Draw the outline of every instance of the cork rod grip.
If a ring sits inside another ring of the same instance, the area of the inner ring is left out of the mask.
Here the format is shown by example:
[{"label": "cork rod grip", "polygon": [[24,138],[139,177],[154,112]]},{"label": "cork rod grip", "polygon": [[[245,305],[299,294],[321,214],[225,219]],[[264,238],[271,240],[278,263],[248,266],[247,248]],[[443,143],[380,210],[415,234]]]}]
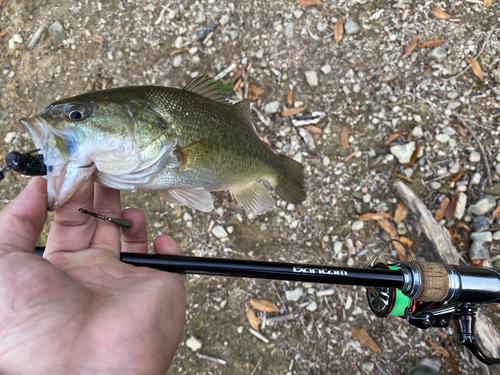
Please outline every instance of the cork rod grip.
[{"label": "cork rod grip", "polygon": [[421,285],[419,291],[413,299],[419,301],[436,302],[443,301],[447,296],[449,289],[449,279],[448,274],[444,266],[440,263],[426,262],[416,262],[416,264],[419,269],[421,277]]}]

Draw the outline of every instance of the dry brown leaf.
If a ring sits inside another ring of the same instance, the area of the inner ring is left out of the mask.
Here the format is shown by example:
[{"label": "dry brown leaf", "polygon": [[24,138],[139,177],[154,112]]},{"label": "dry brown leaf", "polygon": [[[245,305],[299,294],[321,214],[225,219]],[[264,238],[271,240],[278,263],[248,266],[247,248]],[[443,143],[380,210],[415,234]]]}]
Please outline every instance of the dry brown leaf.
[{"label": "dry brown leaf", "polygon": [[287,95],[287,102],[289,106],[292,106],[293,102],[293,93],[294,93],[293,89],[289,91]]},{"label": "dry brown leaf", "polygon": [[388,146],[394,142],[395,140],[404,135],[408,134],[408,132],[406,132],[401,131],[394,133],[390,134],[388,138],[385,142],[385,145]]},{"label": "dry brown leaf", "polygon": [[433,39],[435,40],[430,40],[423,43],[418,47],[420,48],[430,48],[439,46],[445,42],[445,40],[441,39]]},{"label": "dry brown leaf", "polygon": [[412,241],[409,239],[403,236],[402,235],[399,239],[402,243],[406,245],[410,250],[413,245],[413,241]]},{"label": "dry brown leaf", "polygon": [[486,8],[488,8],[492,5],[493,1],[494,0],[484,0],[483,2],[483,6]]},{"label": "dry brown leaf", "polygon": [[454,194],[448,206],[445,214],[445,218],[448,220],[452,220],[453,217],[457,207],[459,194],[458,188]]},{"label": "dry brown leaf", "polygon": [[500,218],[500,204],[499,207],[498,205],[494,211],[493,210],[492,216],[495,220],[496,219]]},{"label": "dry brown leaf", "polygon": [[340,17],[336,23],[334,27],[334,38],[337,43],[340,43],[341,39],[342,40],[344,33],[344,27],[342,18]]},{"label": "dry brown leaf", "polygon": [[451,368],[454,375],[459,375],[459,371],[452,351],[450,350],[448,350],[449,357],[450,363]]},{"label": "dry brown leaf", "polygon": [[103,42],[104,44],[104,37],[100,36],[102,35],[95,34],[90,37],[90,39],[91,41],[102,44]]},{"label": "dry brown leaf", "polygon": [[457,182],[462,176],[464,172],[467,168],[466,169],[465,167],[461,169],[453,179],[451,182],[453,184]]},{"label": "dry brown leaf", "polygon": [[258,332],[259,330],[259,325],[254,311],[250,305],[248,305],[247,304],[246,309],[247,318],[252,328]]},{"label": "dry brown leaf", "polygon": [[323,133],[321,129],[319,127],[312,125],[307,125],[303,127],[308,131],[315,134],[321,134]]},{"label": "dry brown leaf", "polygon": [[243,82],[241,76],[236,82],[234,85],[233,90],[236,91],[240,88],[241,83]]},{"label": "dry brown leaf", "polygon": [[433,340],[429,339],[429,342],[433,350],[446,357],[449,357],[449,354],[447,350],[446,349],[435,342]]},{"label": "dry brown leaf", "polygon": [[404,59],[406,58],[416,49],[418,42],[419,39],[423,38],[423,35],[419,35],[419,36],[412,40],[405,48],[405,52],[402,56],[401,58]]},{"label": "dry brown leaf", "polygon": [[461,136],[465,138],[466,136],[467,138],[467,135],[465,131],[462,126],[459,125],[461,124],[455,123],[454,126],[457,131]]},{"label": "dry brown leaf", "polygon": [[484,80],[484,76],[483,75],[482,70],[478,62],[474,57],[469,56],[465,58],[466,62],[470,65],[474,73],[480,80]]},{"label": "dry brown leaf", "polygon": [[406,164],[406,168],[407,168],[415,161],[418,156],[421,149],[421,143],[419,142],[417,142],[415,148],[414,152],[413,152],[409,162]]},{"label": "dry brown leaf", "polygon": [[243,73],[247,68],[249,65],[249,63],[246,63],[240,67],[233,77],[231,81],[231,84],[234,85],[240,78]]},{"label": "dry brown leaf", "polygon": [[287,117],[292,116],[304,111],[307,108],[304,106],[302,107],[294,108],[290,108],[285,110],[281,113],[283,117]]},{"label": "dry brown leaf", "polygon": [[400,200],[396,209],[394,216],[394,222],[397,224],[401,223],[403,221],[407,214],[409,210],[404,201]]},{"label": "dry brown leaf", "polygon": [[395,173],[395,177],[396,176],[410,183],[411,183],[415,182],[410,178],[404,175],[397,173]]},{"label": "dry brown leaf", "polygon": [[260,311],[271,312],[279,312],[280,310],[274,303],[261,299],[255,299],[251,298],[250,300],[250,304],[256,309]]},{"label": "dry brown leaf", "polygon": [[355,151],[353,152],[347,156],[344,160],[347,161],[353,158],[358,152],[359,151]]},{"label": "dry brown leaf", "polygon": [[373,351],[380,355],[382,354],[381,350],[380,348],[367,332],[364,328],[363,328],[359,326],[355,325],[351,328],[351,332],[354,339],[355,339]]},{"label": "dry brown leaf", "polygon": [[443,9],[435,7],[437,8],[431,8],[431,14],[433,14],[436,18],[446,20],[448,20],[450,17]]},{"label": "dry brown leaf", "polygon": [[6,34],[6,30],[4,29],[5,30],[1,30],[0,33],[0,37],[2,37]]},{"label": "dry brown leaf", "polygon": [[441,202],[440,207],[436,212],[434,218],[438,221],[444,218],[447,208],[450,202],[450,198],[447,197]]},{"label": "dry brown leaf", "polygon": [[341,133],[341,139],[342,145],[346,150],[349,146],[349,142],[348,140],[349,136],[349,132],[347,127],[345,126],[343,126],[343,129]]},{"label": "dry brown leaf", "polygon": [[358,217],[359,220],[366,221],[372,220],[389,219],[391,216],[392,215],[388,212],[379,212],[375,213],[365,213]]},{"label": "dry brown leaf", "polygon": [[304,7],[308,7],[314,5],[322,5],[322,2],[319,0],[296,0],[298,4]]},{"label": "dry brown leaf", "polygon": [[257,95],[262,95],[264,92],[264,90],[259,87],[255,85],[250,83],[249,88],[250,91]]},{"label": "dry brown leaf", "polygon": [[181,53],[186,52],[191,48],[188,47],[183,47],[185,48],[175,49],[174,50],[170,52],[170,56],[173,56]]}]

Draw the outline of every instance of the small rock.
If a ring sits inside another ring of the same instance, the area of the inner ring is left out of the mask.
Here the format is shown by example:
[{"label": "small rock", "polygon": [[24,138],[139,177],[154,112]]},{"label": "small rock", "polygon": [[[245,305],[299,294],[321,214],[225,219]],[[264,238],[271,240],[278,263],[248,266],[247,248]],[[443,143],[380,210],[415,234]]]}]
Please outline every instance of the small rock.
[{"label": "small rock", "polygon": [[449,173],[454,174],[458,173],[460,171],[461,167],[459,161],[455,161],[451,167],[450,166]]},{"label": "small rock", "polygon": [[406,164],[409,162],[412,155],[415,149],[415,142],[413,141],[406,144],[401,145],[397,145],[390,147],[390,151],[398,160],[400,164]]},{"label": "small rock", "polygon": [[468,210],[471,213],[475,215],[483,215],[493,210],[496,206],[496,202],[494,198],[490,196],[485,196],[485,197],[481,199],[475,204],[470,206]]},{"label": "small rock", "polygon": [[308,305],[307,305],[306,309],[309,311],[316,311],[318,307],[317,303],[314,301],[313,301]]},{"label": "small rock", "polygon": [[421,126],[417,126],[413,129],[412,133],[413,137],[418,138],[424,137],[423,136],[423,130]]},{"label": "small rock", "polygon": [[325,166],[329,166],[331,162],[331,161],[329,157],[325,155],[323,158],[323,165]]},{"label": "small rock", "polygon": [[359,84],[355,83],[353,86],[353,92],[356,93],[360,92],[361,90],[361,86]]},{"label": "small rock", "polygon": [[187,212],[185,212],[183,216],[183,220],[186,221],[192,221],[193,217],[192,219],[192,215]]},{"label": "small rock", "polygon": [[244,328],[243,326],[238,326],[237,328],[237,332],[240,334],[243,332]]},{"label": "small rock", "polygon": [[361,220],[357,220],[356,222],[355,220],[351,226],[351,229],[354,231],[358,231],[364,228],[364,222]]},{"label": "small rock", "polygon": [[306,71],[305,74],[307,82],[310,86],[318,86],[319,82],[317,72],[315,71]]},{"label": "small rock", "polygon": [[223,14],[225,15],[222,15],[219,21],[220,25],[222,26],[226,25],[229,21],[229,16],[227,14]]},{"label": "small rock", "polygon": [[227,33],[232,41],[236,40],[238,36],[238,31],[236,30],[229,30]]},{"label": "small rock", "polygon": [[316,24],[316,28],[319,33],[320,31],[320,33],[325,31],[328,27],[328,23],[326,22],[319,22]]},{"label": "small rock", "polygon": [[447,108],[450,110],[454,110],[458,108],[462,105],[462,103],[457,101],[453,101],[449,103],[448,104]]},{"label": "small rock", "polygon": [[447,95],[448,99],[453,100],[454,100],[458,97],[458,93],[455,91],[451,91],[447,93]]},{"label": "small rock", "polygon": [[363,195],[363,199],[362,197],[364,203],[369,203],[371,200],[371,195],[368,193],[367,193]]},{"label": "small rock", "polygon": [[475,232],[471,233],[471,238],[473,241],[490,242],[493,240],[492,236],[492,232],[486,231],[484,232]]},{"label": "small rock", "polygon": [[428,54],[427,55],[428,57],[439,62],[443,62],[446,59],[447,55],[447,48],[443,45],[441,45],[430,50]]},{"label": "small rock", "polygon": [[422,119],[421,116],[417,114],[413,115],[414,122],[415,121],[419,123],[423,120]]},{"label": "small rock", "polygon": [[190,336],[186,341],[186,346],[192,350],[194,352],[199,350],[202,348],[202,344],[201,340],[200,340],[194,336]]},{"label": "small rock", "polygon": [[398,113],[400,112],[402,108],[401,107],[396,105],[396,106],[393,107],[392,110],[394,113]]},{"label": "small rock", "polygon": [[441,187],[441,183],[437,182],[438,181],[434,181],[429,184],[429,185],[431,189],[436,190],[437,190]]},{"label": "small rock", "polygon": [[361,366],[363,370],[369,373],[371,373],[374,369],[374,363],[370,362],[366,362],[361,365]]},{"label": "small rock", "polygon": [[48,32],[52,41],[53,44],[57,45],[62,42],[66,39],[66,34],[62,25],[57,19],[56,21],[52,23],[50,27],[48,28]]},{"label": "small rock", "polygon": [[12,39],[15,43],[20,44],[23,42],[23,37],[22,39],[21,35],[16,33],[12,37]]},{"label": "small rock", "polygon": [[437,134],[435,138],[436,138],[437,141],[442,143],[446,143],[448,142],[450,138],[449,135],[441,133],[439,134]]},{"label": "small rock", "polygon": [[495,167],[495,169],[496,173],[500,174],[500,163],[497,163]]},{"label": "small rock", "polygon": [[291,291],[286,291],[285,294],[287,300],[290,301],[297,301],[302,297],[304,293],[302,289],[297,287],[297,288]]},{"label": "small rock", "polygon": [[301,9],[297,9],[299,10],[294,10],[292,13],[293,15],[296,19],[300,19],[304,13]]},{"label": "small rock", "polygon": [[9,143],[11,143],[14,139],[16,135],[16,132],[8,132],[5,137],[4,140],[4,142],[8,144]]},{"label": "small rock", "polygon": [[473,151],[469,156],[469,161],[473,163],[478,162],[481,160],[481,156],[479,152]]},{"label": "small rock", "polygon": [[[342,250],[343,244],[343,242],[339,241],[335,241],[334,244],[333,249],[334,247],[334,252],[335,254],[339,254]],[[500,231],[499,232],[500,234]]]},{"label": "small rock", "polygon": [[462,219],[465,213],[465,211],[467,200],[467,195],[462,192],[459,193],[459,194],[455,212],[454,215],[458,220]]},{"label": "small rock", "polygon": [[402,222],[398,224],[397,225],[397,230],[398,234],[402,236],[406,234],[407,233],[407,229],[403,222]]},{"label": "small rock", "polygon": [[500,231],[497,231],[493,233],[493,240],[498,241],[496,240],[500,240]]},{"label": "small rock", "polygon": [[484,244],[484,242],[480,241],[473,241],[470,248],[469,252],[469,256],[471,260],[485,260],[490,259],[490,254],[488,249]]},{"label": "small rock", "polygon": [[276,113],[279,111],[280,103],[279,101],[272,101],[274,102],[267,103],[264,107],[264,112],[268,114]]},{"label": "small rock", "polygon": [[228,236],[228,234],[225,229],[221,226],[219,225],[215,225],[217,226],[214,226],[211,232],[212,234],[218,238],[224,238]]},{"label": "small rock", "polygon": [[357,315],[361,314],[364,311],[358,306],[356,306],[351,313],[351,314],[356,316]]},{"label": "small rock", "polygon": [[358,33],[360,29],[358,25],[353,21],[352,20],[348,20],[345,24],[344,26],[345,32],[346,35],[350,35]]},{"label": "small rock", "polygon": [[284,28],[283,32],[284,36],[289,37],[293,36],[294,30],[294,26],[295,26],[293,21],[289,21]]},{"label": "small rock", "polygon": [[177,68],[178,67],[182,64],[183,59],[182,55],[178,54],[173,58],[172,63],[173,67]]},{"label": "small rock", "polygon": [[175,38],[174,46],[176,49],[180,49],[182,48],[184,44],[184,40],[182,36],[177,36],[176,40]]},{"label": "small rock", "polygon": [[319,69],[325,74],[329,74],[331,71],[331,66],[328,64],[326,64],[324,65]]},{"label": "small rock", "polygon": [[472,185],[476,185],[480,184],[481,178],[481,176],[478,172],[474,173],[471,179],[470,184]]}]

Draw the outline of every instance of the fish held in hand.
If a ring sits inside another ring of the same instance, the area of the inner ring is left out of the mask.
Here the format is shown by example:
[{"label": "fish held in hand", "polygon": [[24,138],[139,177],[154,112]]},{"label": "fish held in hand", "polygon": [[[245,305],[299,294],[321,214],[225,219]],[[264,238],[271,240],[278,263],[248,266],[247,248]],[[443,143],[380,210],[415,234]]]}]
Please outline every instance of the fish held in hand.
[{"label": "fish held in hand", "polygon": [[306,199],[302,165],[291,158],[275,154],[257,135],[251,123],[250,104],[247,100],[232,104],[220,97],[217,87],[208,80],[199,76],[182,89],[151,86],[127,87],[91,92],[55,102],[37,116],[20,120],[21,125],[27,130],[42,153],[47,169],[48,191],[48,208],[53,211],[65,203],[92,174],[99,183],[118,190],[145,189],[156,190],[171,202],[207,212],[214,209],[211,191],[229,190],[240,205],[252,213],[262,214],[272,206],[272,197],[258,180],[267,180],[284,200],[296,204]]}]

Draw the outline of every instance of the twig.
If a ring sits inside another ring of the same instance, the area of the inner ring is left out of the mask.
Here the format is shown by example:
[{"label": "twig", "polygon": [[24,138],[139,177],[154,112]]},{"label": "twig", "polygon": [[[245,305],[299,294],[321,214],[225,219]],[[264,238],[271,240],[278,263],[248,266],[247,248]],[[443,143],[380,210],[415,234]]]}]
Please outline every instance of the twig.
[{"label": "twig", "polygon": [[269,344],[269,339],[268,339],[264,336],[258,332],[251,328],[249,328],[250,333],[252,334],[267,344],[268,342]]},{"label": "twig", "polygon": [[211,361],[223,364],[224,365],[228,364],[226,363],[228,362],[222,359],[210,356],[197,352],[196,355],[197,357],[205,359]]},{"label": "twig", "polygon": [[[489,40],[494,30],[494,28],[492,28],[489,33],[488,33],[484,42],[481,48],[481,49],[475,58],[478,59],[483,52],[487,43]],[[441,81],[443,83],[451,80],[458,77],[468,71],[471,67],[469,64],[467,67],[456,75],[449,78],[445,79]]]},{"label": "twig", "polygon": [[253,370],[250,374],[250,375],[254,375],[254,374],[256,371],[262,360],[262,358],[261,356]]},{"label": "twig", "polygon": [[472,136],[476,142],[480,150],[485,164],[488,181],[488,183],[491,189],[493,187],[492,183],[492,179],[491,172],[487,156],[483,146],[481,142],[474,131],[473,132],[472,128],[467,125],[465,121],[459,114],[455,114],[455,116],[461,123],[469,132]]}]

